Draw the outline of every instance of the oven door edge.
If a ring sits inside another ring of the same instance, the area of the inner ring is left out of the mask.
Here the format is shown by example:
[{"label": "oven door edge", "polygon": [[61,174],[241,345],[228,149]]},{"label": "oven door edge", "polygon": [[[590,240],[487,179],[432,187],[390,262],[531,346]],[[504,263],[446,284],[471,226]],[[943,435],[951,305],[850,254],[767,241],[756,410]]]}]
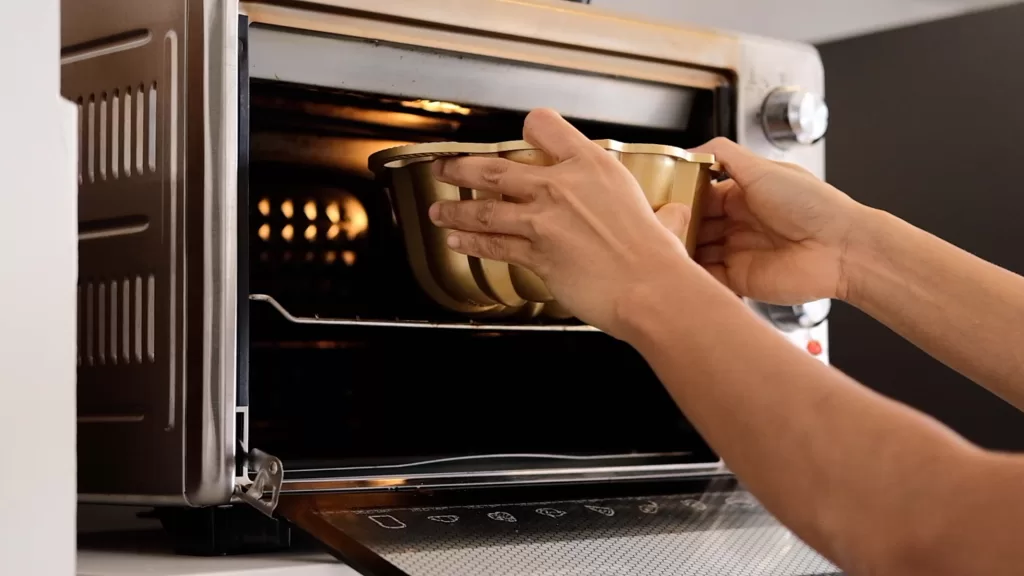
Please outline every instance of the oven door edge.
[{"label": "oven door edge", "polygon": [[185,430],[185,497],[192,507],[228,503],[235,489],[237,343],[237,263],[238,63],[238,0],[188,0],[188,41],[184,51],[187,62],[186,138],[187,184],[197,202],[186,208],[191,218],[186,232],[196,251],[190,251],[186,265],[189,284],[186,302],[195,303],[187,311],[184,346],[186,355],[184,408]]}]

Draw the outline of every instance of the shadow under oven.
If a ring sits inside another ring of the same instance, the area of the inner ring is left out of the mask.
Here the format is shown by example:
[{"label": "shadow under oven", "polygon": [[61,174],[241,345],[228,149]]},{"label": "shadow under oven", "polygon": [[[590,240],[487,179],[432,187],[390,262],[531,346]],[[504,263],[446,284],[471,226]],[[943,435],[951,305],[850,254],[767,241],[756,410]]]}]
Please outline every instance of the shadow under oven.
[{"label": "shadow under oven", "polygon": [[[418,536],[440,551],[438,527],[516,542],[519,528],[547,542],[574,542],[591,537],[602,519],[609,536],[690,534],[674,545],[693,547],[730,517],[744,530],[772,530],[773,546],[783,546],[790,535],[752,502],[674,404],[644,361],[628,346],[576,321],[543,319],[473,322],[438,307],[420,291],[412,276],[388,193],[375,182],[365,162],[374,151],[406,143],[438,141],[495,142],[520,138],[523,118],[535,106],[555,107],[591,138],[693,147],[719,135],[733,138],[759,152],[822,173],[823,144],[807,141],[792,104],[822,91],[822,71],[815,51],[804,46],[629,21],[589,9],[552,2],[447,1],[447,10],[410,1],[236,2],[224,0],[163,0],[142,6],[117,0],[63,3],[63,94],[79,103],[81,118],[79,413],[79,484],[82,501],[203,509],[243,501],[270,516],[276,512],[318,538],[352,565],[374,574],[404,561],[388,555],[403,547],[379,534],[408,536],[412,522],[431,527]],[[827,360],[827,302],[786,309],[750,303],[794,342]],[[806,574],[832,570],[804,547],[799,565],[773,573]],[[765,561],[762,552],[741,551],[732,567]],[[619,550],[636,550],[640,540],[628,540]],[[552,523],[521,522],[526,513]],[[660,525],[647,523],[661,509]]]}]

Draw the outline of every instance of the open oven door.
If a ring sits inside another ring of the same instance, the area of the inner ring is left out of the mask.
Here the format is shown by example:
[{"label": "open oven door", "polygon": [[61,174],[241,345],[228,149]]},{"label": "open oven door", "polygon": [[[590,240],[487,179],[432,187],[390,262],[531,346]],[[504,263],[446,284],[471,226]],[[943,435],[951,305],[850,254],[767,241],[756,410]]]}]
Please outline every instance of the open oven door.
[{"label": "open oven door", "polygon": [[330,494],[282,495],[277,512],[324,544],[334,556],[362,574],[377,576],[450,576],[625,575],[672,576],[706,574],[793,576],[841,575],[840,571],[785,528],[730,477],[679,480],[665,486],[626,489],[647,496],[626,495],[608,485],[587,493],[574,486],[569,493],[532,489],[504,494],[489,490],[485,501],[471,491],[409,495],[352,495]]}]

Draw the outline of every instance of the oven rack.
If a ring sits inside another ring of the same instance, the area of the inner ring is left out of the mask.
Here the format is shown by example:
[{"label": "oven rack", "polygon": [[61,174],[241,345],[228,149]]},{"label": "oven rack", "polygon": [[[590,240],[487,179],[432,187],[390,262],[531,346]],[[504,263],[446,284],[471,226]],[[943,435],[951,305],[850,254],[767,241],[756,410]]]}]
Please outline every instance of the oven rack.
[{"label": "oven rack", "polygon": [[485,331],[553,332],[582,332],[597,333],[602,331],[594,327],[587,325],[508,324],[468,322],[438,322],[403,320],[373,320],[334,318],[306,317],[295,316],[272,296],[265,294],[250,294],[250,301],[268,303],[286,320],[292,323],[306,325],[405,328],[445,329],[460,330]]}]

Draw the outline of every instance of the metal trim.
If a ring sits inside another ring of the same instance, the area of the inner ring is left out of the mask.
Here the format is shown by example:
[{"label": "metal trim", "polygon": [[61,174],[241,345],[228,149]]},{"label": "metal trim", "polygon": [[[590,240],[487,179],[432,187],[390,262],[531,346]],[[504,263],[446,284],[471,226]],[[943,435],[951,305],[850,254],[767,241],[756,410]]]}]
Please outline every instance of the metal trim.
[{"label": "metal trim", "polygon": [[190,506],[221,504],[230,500],[235,486],[235,416],[237,329],[236,322],[237,229],[238,17],[238,0],[189,0],[188,45],[186,49],[188,77],[186,171],[184,175],[188,194],[186,237],[197,240],[198,247],[190,249],[184,274],[188,288],[182,299],[186,319],[182,331],[185,348],[184,369],[185,471],[185,494]]},{"label": "metal trim", "polygon": [[[450,464],[464,462],[481,462],[499,460],[527,460],[565,462],[597,462],[613,460],[636,460],[690,456],[694,452],[692,452],[609,454],[584,456],[544,453],[502,453],[460,456],[419,460],[398,464],[371,465],[329,468],[338,471],[373,470],[373,471],[409,469],[440,464]],[[324,470],[323,468],[293,468],[290,473],[314,472]]]},{"label": "metal trim", "polygon": [[370,0],[305,0],[303,10],[284,8],[280,0],[243,1],[241,8],[255,21],[292,19],[302,21],[302,27],[316,30],[318,20],[335,16],[379,22],[383,25],[392,22],[408,23],[407,27],[443,29],[483,39],[505,37],[517,42],[544,43],[549,47],[576,46],[605,55],[616,54],[672,62],[682,62],[680,56],[685,54],[688,63],[704,69],[730,70],[735,68],[740,56],[739,34],[682,24],[647,21],[592,7],[576,7],[561,1],[543,0],[436,0],[427,3],[417,0],[389,0],[385,2]]},{"label": "metal trim", "polygon": [[369,476],[353,478],[335,478],[308,480],[289,480],[286,476],[281,489],[282,493],[328,492],[352,492],[382,490],[460,488],[473,488],[507,486],[522,486],[542,484],[592,483],[634,480],[657,480],[704,476],[732,476],[730,472],[720,462],[713,464],[703,463],[697,464],[663,465],[626,467],[599,467],[583,469],[524,470],[447,474],[430,474],[395,476]]},{"label": "metal trim", "polygon": [[[435,21],[381,18],[379,10],[404,0],[391,0],[385,7],[366,0],[362,10],[339,10],[306,3],[302,9],[264,3],[241,2],[240,9],[254,23],[312,32],[389,42],[547,66],[695,88],[713,89],[733,81],[732,66],[703,65],[699,62],[680,60],[679,55],[687,53],[680,48],[667,55],[656,57],[600,49],[594,37],[585,43],[549,42],[538,36],[491,34],[474,26],[455,27]],[[533,21],[514,23],[512,14],[500,15],[508,6],[506,2],[474,1],[469,9],[476,10],[483,6],[489,15],[498,17],[522,31],[532,28]],[[725,45],[713,45],[704,38],[695,40],[700,47],[702,56],[720,57],[723,49],[734,51],[738,55],[734,38]],[[436,10],[436,3],[413,2],[417,11],[424,14]],[[679,28],[674,28],[673,40],[687,42]],[[627,26],[636,22],[623,19],[622,24]],[[734,61],[732,55],[722,61]],[[448,15],[461,18],[464,14]],[[544,28],[545,33],[556,29]],[[622,32],[622,27],[617,27],[616,32]]]},{"label": "metal trim", "polygon": [[[371,171],[378,174],[385,168],[399,168],[415,162],[432,161],[440,157],[497,154],[519,151],[536,150],[535,146],[524,140],[493,143],[436,142],[398,146],[379,151],[369,157],[368,162]],[[674,146],[655,144],[633,143],[624,143],[612,140],[594,140],[595,144],[608,151],[630,154],[652,154],[666,156],[689,163],[710,164],[716,170],[714,154],[694,153]]]},{"label": "metal trim", "polygon": [[339,35],[325,35],[255,24],[250,27],[249,48],[250,77],[412,99],[420,98],[507,110],[527,111],[539,107],[555,107],[568,117],[625,125],[686,127],[697,95],[695,87],[638,80],[631,77],[612,76],[556,66],[541,66],[507,59],[483,56],[473,52],[454,52]]},{"label": "metal trim", "polygon": [[249,237],[247,232],[249,228],[249,178],[251,143],[250,123],[250,97],[248,63],[248,18],[243,15],[238,15],[238,103],[238,140],[236,228],[242,234],[237,234],[237,254],[236,297],[237,309],[236,326],[237,330],[236,389],[235,406],[248,406],[249,400],[248,388],[249,374],[249,340],[250,304],[248,300],[250,289]]}]

